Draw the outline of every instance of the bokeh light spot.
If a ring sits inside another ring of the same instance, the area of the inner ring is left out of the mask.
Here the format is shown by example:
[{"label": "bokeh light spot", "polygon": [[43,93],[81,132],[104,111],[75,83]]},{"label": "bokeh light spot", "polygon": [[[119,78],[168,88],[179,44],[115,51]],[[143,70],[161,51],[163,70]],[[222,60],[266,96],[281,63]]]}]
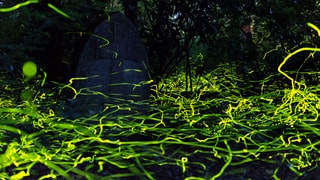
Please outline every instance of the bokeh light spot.
[{"label": "bokeh light spot", "polygon": [[26,61],[28,62],[24,63],[23,68],[23,72],[26,77],[30,78],[36,75],[37,71],[37,66],[34,62],[30,61]]}]

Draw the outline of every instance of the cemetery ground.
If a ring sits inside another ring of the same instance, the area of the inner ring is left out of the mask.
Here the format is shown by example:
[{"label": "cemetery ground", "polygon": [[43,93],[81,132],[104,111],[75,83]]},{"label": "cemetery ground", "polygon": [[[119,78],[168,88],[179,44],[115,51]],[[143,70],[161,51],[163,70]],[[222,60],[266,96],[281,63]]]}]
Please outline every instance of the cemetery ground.
[{"label": "cemetery ground", "polygon": [[[225,65],[221,65],[217,69],[198,78],[194,83],[193,93],[184,93],[184,74],[178,74],[161,82],[156,86],[152,86],[152,91],[147,112],[142,113],[125,104],[106,104],[104,112],[83,117],[81,112],[74,112],[70,115],[68,110],[70,101],[61,97],[64,92],[75,93],[69,84],[58,84],[51,90],[45,89],[41,86],[45,78],[39,77],[26,82],[5,72],[1,73],[0,136],[0,179],[7,179],[139,179],[260,179],[308,179],[317,178],[319,158],[319,111],[320,107],[319,88],[318,84],[307,86],[298,83],[294,88],[289,84],[279,88],[274,80],[279,74],[271,76],[259,81],[243,82]],[[117,111],[128,111],[127,115],[116,116]]]}]

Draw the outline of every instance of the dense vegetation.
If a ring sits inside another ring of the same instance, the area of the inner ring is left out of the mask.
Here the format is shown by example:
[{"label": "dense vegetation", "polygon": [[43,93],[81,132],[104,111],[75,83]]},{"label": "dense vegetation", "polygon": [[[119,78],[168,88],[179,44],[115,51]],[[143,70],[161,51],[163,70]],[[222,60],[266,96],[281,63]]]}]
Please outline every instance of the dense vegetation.
[{"label": "dense vegetation", "polygon": [[[1,61],[0,118],[0,178],[5,179],[148,179],[221,179],[281,179],[308,178],[318,172],[319,154],[319,116],[318,53],[319,35],[318,22],[320,1],[308,1],[290,0],[266,1],[210,0],[194,1],[167,0],[113,1],[92,0],[80,2],[76,0],[11,0],[2,2],[0,9],[0,57]],[[79,54],[84,43],[97,24],[116,11],[123,11],[136,25],[147,47],[154,82],[147,112],[142,113],[131,110],[126,104],[121,105],[107,104],[105,109],[115,109],[101,114],[95,114],[89,117],[78,115],[70,115],[68,103],[74,100],[74,90],[70,85]],[[242,18],[250,16],[254,19],[254,41],[257,50],[261,73],[258,78],[243,79],[236,72],[234,63],[229,55],[232,50],[232,44],[239,36],[239,24]],[[37,72],[34,71],[34,64],[24,69],[28,60],[36,63]],[[117,111],[129,111],[128,115],[116,117]]]},{"label": "dense vegetation", "polygon": [[[319,13],[319,3],[315,1],[294,1],[290,0],[268,1],[223,1],[213,1],[205,0],[197,2],[191,1],[160,1],[140,0],[132,11],[137,12],[127,14],[134,17],[130,17],[136,24],[148,50],[152,73],[155,80],[167,77],[176,71],[176,67],[184,68],[187,72],[190,67],[197,67],[199,73],[212,69],[222,62],[226,62],[230,43],[239,37],[239,23],[243,17],[250,16],[254,18],[254,38],[261,62],[273,65],[269,69],[274,69],[284,56],[303,42],[316,46],[319,38],[305,23],[310,22],[316,24]],[[116,0],[107,2],[96,0],[87,1],[80,4],[76,1],[53,0],[49,1],[42,0],[37,3],[31,3],[27,7],[23,7],[11,12],[2,13],[0,18],[1,24],[1,59],[17,68],[27,59],[38,62],[47,73],[50,80],[61,81],[67,81],[72,75],[73,69],[77,62],[80,51],[88,36],[79,32],[92,32],[95,26],[108,16],[110,12],[122,10],[122,1]],[[69,18],[62,16],[49,7],[48,2],[68,14]],[[14,1],[4,1],[3,6],[9,7],[22,1],[12,0]],[[263,59],[265,53],[279,46],[278,50],[271,53]],[[200,62],[198,58],[189,58],[197,56],[201,52],[204,57]],[[124,0],[124,4],[129,2]]]}]

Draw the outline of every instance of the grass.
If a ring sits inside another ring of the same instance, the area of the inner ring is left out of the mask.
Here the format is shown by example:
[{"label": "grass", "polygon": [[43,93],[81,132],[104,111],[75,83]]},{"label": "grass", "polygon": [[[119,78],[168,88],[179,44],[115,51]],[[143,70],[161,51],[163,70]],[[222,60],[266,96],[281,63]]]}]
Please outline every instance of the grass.
[{"label": "grass", "polygon": [[[67,107],[63,101],[56,98],[58,90],[49,91],[41,88],[41,80],[30,83],[7,78],[9,74],[2,74],[0,117],[0,179],[7,179],[189,179],[228,179],[228,177],[236,177],[240,179],[291,179],[301,177],[317,167],[319,162],[320,135],[318,118],[320,106],[318,85],[308,87],[301,85],[297,88],[289,88],[279,89],[269,77],[261,81],[244,83],[233,72],[229,65],[223,64],[214,71],[198,78],[192,93],[184,93],[184,76],[179,74],[162,82],[157,86],[152,87],[153,92],[149,102],[148,112],[142,113],[129,108],[125,109],[128,105],[105,105],[114,110],[86,117],[66,118],[64,112]],[[131,111],[126,115],[113,117],[120,110]]]}]

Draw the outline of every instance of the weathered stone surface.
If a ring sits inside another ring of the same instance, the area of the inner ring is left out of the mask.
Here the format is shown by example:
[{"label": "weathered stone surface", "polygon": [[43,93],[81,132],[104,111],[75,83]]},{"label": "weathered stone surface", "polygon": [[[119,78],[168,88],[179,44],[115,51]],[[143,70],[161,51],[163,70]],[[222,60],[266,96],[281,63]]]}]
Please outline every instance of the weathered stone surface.
[{"label": "weathered stone surface", "polygon": [[77,97],[77,105],[82,106],[95,112],[102,111],[105,107],[106,104],[116,104],[122,102],[135,102],[145,100],[149,98],[149,86],[144,83],[150,79],[148,71],[148,60],[146,50],[133,24],[123,15],[119,13],[111,15],[110,21],[107,19],[97,26],[94,32],[89,39],[83,50],[79,60],[76,72],[76,77],[89,77],[85,80],[80,80],[75,82],[75,88],[89,94],[87,95],[83,94]]}]

